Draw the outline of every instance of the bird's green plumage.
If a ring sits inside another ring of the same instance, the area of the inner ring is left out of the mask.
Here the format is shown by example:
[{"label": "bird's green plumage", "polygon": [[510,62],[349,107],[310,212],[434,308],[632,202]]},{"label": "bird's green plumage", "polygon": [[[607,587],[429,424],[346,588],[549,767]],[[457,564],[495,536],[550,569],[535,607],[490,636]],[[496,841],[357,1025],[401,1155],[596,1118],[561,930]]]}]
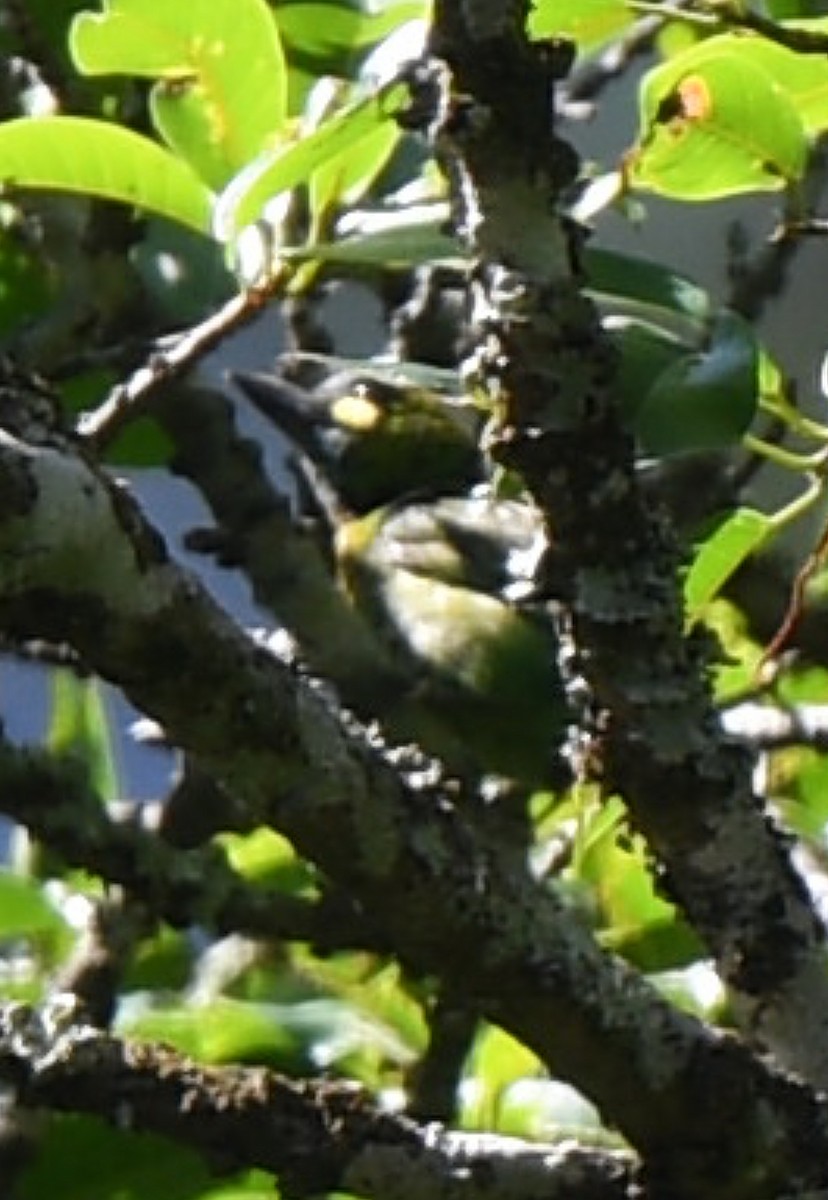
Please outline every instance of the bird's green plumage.
[{"label": "bird's green plumage", "polygon": [[[485,772],[509,777],[536,788],[552,781],[556,745],[561,739],[567,718],[556,660],[556,641],[549,625],[507,602],[498,592],[509,579],[508,554],[529,554],[535,531],[527,527],[527,510],[518,504],[457,497],[382,509],[348,523],[337,532],[338,558],[344,582],[354,600],[421,680],[423,692],[442,722],[453,731]],[[511,546],[505,533],[511,517]]]},{"label": "bird's green plumage", "polygon": [[[337,510],[331,536],[343,588],[405,668],[415,693],[428,711],[428,722],[417,731],[426,749],[445,757],[453,768],[503,776],[535,789],[561,780],[559,753],[568,717],[556,657],[556,641],[551,625],[506,598],[537,553],[540,529],[528,504],[469,495],[472,483],[484,477],[476,430],[463,423],[441,398],[421,391],[367,387],[363,382],[349,390],[331,388],[304,398],[304,418],[292,394],[289,418],[282,424],[335,495]],[[258,376],[256,388],[267,387]],[[249,378],[239,382],[249,390]]]}]

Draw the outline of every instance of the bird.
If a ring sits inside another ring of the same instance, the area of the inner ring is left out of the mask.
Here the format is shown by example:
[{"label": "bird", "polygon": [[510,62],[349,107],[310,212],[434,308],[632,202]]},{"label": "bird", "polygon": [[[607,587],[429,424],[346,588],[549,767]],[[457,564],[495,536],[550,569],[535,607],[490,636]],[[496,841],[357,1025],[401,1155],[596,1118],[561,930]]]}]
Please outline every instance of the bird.
[{"label": "bird", "polygon": [[501,498],[493,492],[479,438],[483,417],[428,389],[357,372],[339,370],[314,389],[304,389],[273,373],[234,372],[232,380],[292,445],[298,463],[304,511],[313,510],[327,528],[330,553],[341,587],[404,669],[426,718],[417,731],[421,746],[460,774],[501,780],[527,793],[560,787],[568,774],[561,755],[569,712],[557,659],[557,635],[544,608],[521,602],[531,594],[531,573],[546,544],[536,511],[520,498]]}]

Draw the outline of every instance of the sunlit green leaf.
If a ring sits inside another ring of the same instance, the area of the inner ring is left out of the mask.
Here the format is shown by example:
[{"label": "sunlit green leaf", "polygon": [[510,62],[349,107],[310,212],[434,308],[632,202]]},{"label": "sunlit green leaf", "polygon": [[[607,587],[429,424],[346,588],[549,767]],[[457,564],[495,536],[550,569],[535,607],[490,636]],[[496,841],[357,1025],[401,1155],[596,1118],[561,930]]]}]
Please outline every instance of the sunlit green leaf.
[{"label": "sunlit green leaf", "polygon": [[285,3],[278,6],[278,23],[283,38],[305,56],[327,60],[349,55],[381,41],[402,24],[425,16],[427,5],[419,0],[403,0],[402,3],[383,5],[381,11],[372,12],[356,7],[323,3]]},{"label": "sunlit green leaf", "polygon": [[801,836],[815,839],[818,846],[823,843],[826,825],[828,821],[828,756],[810,747],[801,746],[789,748],[775,757],[773,767],[773,781],[774,797],[778,799],[786,824]]},{"label": "sunlit green leaf", "polygon": [[297,891],[309,888],[312,884],[313,874],[305,862],[298,857],[290,842],[269,828],[260,828],[247,835],[227,834],[221,839],[232,866],[246,878],[259,884],[279,888],[284,891]]},{"label": "sunlit green leaf", "polygon": [[558,37],[569,37],[584,51],[605,41],[630,25],[635,18],[635,14],[624,0],[535,0],[528,23],[529,35],[535,39]]},{"label": "sunlit green leaf", "polygon": [[748,191],[777,190],[799,179],[804,171],[808,147],[805,126],[793,100],[765,69],[736,48],[722,49],[704,42],[649,72],[642,81],[640,97],[640,131],[638,148],[627,159],[630,184],[683,200],[709,200]]},{"label": "sunlit green leaf", "polygon": [[123,989],[125,993],[153,989],[163,992],[185,987],[190,978],[196,953],[188,933],[161,925],[153,936],[144,940],[137,946],[123,978]]},{"label": "sunlit green leaf", "polygon": [[[703,51],[705,56],[716,52],[760,68],[794,105],[808,135],[820,132],[828,125],[828,59],[823,55],[798,53],[778,43],[762,37],[747,36],[735,34],[722,34],[704,42]],[[791,22],[791,26],[809,28],[824,34],[828,32],[828,19],[824,18],[810,21]]]},{"label": "sunlit green leaf", "polygon": [[499,1106],[508,1087],[521,1079],[536,1078],[542,1067],[536,1056],[503,1030],[486,1024],[479,1030],[467,1067],[462,1095],[463,1102],[460,1114],[460,1124],[467,1129],[497,1129]]},{"label": "sunlit green leaf", "polygon": [[694,620],[701,616],[707,607],[738,568],[768,537],[773,527],[770,518],[755,509],[741,508],[735,511],[701,546],[685,579],[684,596],[689,619]]},{"label": "sunlit green leaf", "polygon": [[103,14],[81,13],[72,24],[71,47],[77,65],[88,74],[126,74],[161,78],[151,94],[151,111],[158,130],[180,157],[185,158],[211,187],[221,187],[243,166],[263,150],[283,126],[286,118],[287,79],[285,62],[275,19],[264,0],[190,0],[185,4],[171,4],[164,0],[104,0]]},{"label": "sunlit green leaf", "polygon": [[[794,104],[807,133],[812,136],[822,133],[828,126],[828,56],[797,53],[769,40],[757,38],[750,46],[751,57],[763,67],[786,92]],[[819,26],[821,32],[828,33],[828,21],[808,23]]]},{"label": "sunlit green leaf", "polygon": [[697,961],[706,954],[703,945],[693,929],[673,910],[662,917],[653,915],[647,922],[637,925],[618,926],[602,939],[603,944],[635,967],[647,973],[679,968]]},{"label": "sunlit green leaf", "polygon": [[212,195],[189,167],[159,145],[123,127],[81,117],[57,116],[19,119],[0,124],[0,183],[7,188],[47,189],[93,195],[134,206],[181,223],[203,233],[209,230]]},{"label": "sunlit green leaf", "polygon": [[751,632],[745,614],[731,602],[718,595],[698,615],[704,619],[704,623],[712,632],[721,647],[721,657],[713,671],[714,699],[718,705],[727,705],[735,699],[742,699],[751,692],[756,690],[763,649]]},{"label": "sunlit green leaf", "polygon": [[657,894],[651,872],[648,868],[643,847],[639,841],[632,840],[624,825],[616,822],[607,826],[603,837],[592,837],[588,849],[579,854],[577,870],[579,878],[590,883],[595,890],[601,907],[603,928],[608,933],[618,929],[642,929],[649,924],[669,918],[672,914],[672,906]]},{"label": "sunlit green leaf", "polygon": [[101,684],[95,678],[81,679],[68,670],[53,672],[53,700],[52,715],[48,738],[49,747],[59,754],[72,753],[81,757],[89,772],[90,780],[100,796],[105,799],[114,799],[118,794],[118,780],[111,728],[101,690]]},{"label": "sunlit green leaf", "polygon": [[208,1004],[187,1004],[151,1005],[142,1010],[130,1005],[126,1007],[120,1022],[121,1031],[132,1037],[166,1042],[203,1063],[220,1063],[234,1061],[265,1063],[281,1069],[307,1068],[314,1039],[326,1028],[321,1018],[314,1024],[308,1019],[302,1025],[303,1005],[265,1005],[220,998]]},{"label": "sunlit green leaf", "polygon": [[0,870],[0,939],[11,939],[46,933],[61,933],[65,928],[63,920],[56,908],[47,898],[39,884],[32,880],[7,870]]},{"label": "sunlit green leaf", "polygon": [[389,1062],[403,1066],[422,1052],[428,1038],[422,1010],[402,981],[399,967],[392,963],[367,971],[358,956],[340,956],[335,959],[307,961],[303,965],[303,973],[314,980],[316,985],[352,1011],[355,1017],[364,1023],[363,1043],[361,1051],[353,1060],[358,1067],[360,1079],[369,1086],[381,1086],[383,1073],[387,1071]]},{"label": "sunlit green leaf", "polygon": [[246,1173],[232,1181],[218,1181],[199,1193],[199,1200],[275,1200],[278,1195],[272,1175],[266,1172],[255,1170]]},{"label": "sunlit green leaf", "polygon": [[366,1016],[344,1001],[328,997],[281,1004],[245,1001],[221,997],[202,1004],[150,1005],[144,1009],[128,1006],[121,1021],[122,1032],[145,1039],[165,1041],[204,1063],[240,1062],[265,1063],[285,1071],[308,1070],[313,1065],[359,1071],[360,1059],[378,1057],[385,1063],[409,1063],[411,1052],[387,1026]]},{"label": "sunlit green leaf", "polygon": [[403,85],[393,85],[358,102],[324,122],[316,131],[294,144],[265,153],[239,173],[220,196],[215,213],[214,232],[219,241],[229,242],[247,225],[257,220],[265,204],[276,195],[307,181],[319,167],[347,151],[390,121],[405,101],[408,91]]},{"label": "sunlit green leaf", "polygon": [[682,969],[669,969],[650,974],[650,981],[670,1004],[701,1019],[718,1024],[728,1023],[727,996],[723,985],[711,963],[704,961],[697,961]]},{"label": "sunlit green leaf", "polygon": [[321,217],[328,212],[356,204],[369,189],[390,158],[399,140],[400,132],[394,123],[388,122],[368,134],[347,151],[325,161],[312,175],[310,183],[310,199],[311,213],[314,218]]}]

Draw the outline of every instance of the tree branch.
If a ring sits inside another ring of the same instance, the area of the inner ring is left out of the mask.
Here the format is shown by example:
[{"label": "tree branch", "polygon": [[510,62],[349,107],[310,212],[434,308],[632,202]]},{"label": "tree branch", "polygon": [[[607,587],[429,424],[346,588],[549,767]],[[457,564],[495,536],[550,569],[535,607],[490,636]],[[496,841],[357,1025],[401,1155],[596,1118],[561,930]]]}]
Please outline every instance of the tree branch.
[{"label": "tree branch", "polygon": [[663,884],[710,948],[729,986],[740,1025],[786,1064],[822,1086],[828,1084],[828,983],[824,932],[783,842],[751,793],[751,755],[723,735],[707,679],[713,655],[703,633],[684,637],[677,548],[664,518],[648,506],[634,471],[634,448],[614,397],[615,357],[594,308],[580,291],[578,233],[555,209],[554,201],[578,169],[571,148],[555,137],[551,124],[551,91],[568,64],[564,55],[526,41],[527,6],[517,0],[493,18],[486,0],[443,1],[436,6],[432,50],[452,72],[434,133],[436,149],[452,185],[456,226],[477,261],[474,274],[477,351],[471,366],[494,406],[493,453],[523,477],[545,518],[569,583],[545,582],[558,612],[563,601],[563,642],[574,641],[578,663],[600,711],[593,738],[592,764],[600,763],[607,788],[618,790],[663,868]]},{"label": "tree branch", "polygon": [[502,1025],[590,1098],[644,1156],[652,1183],[669,1183],[673,1194],[733,1198],[734,1182],[746,1177],[780,1189],[802,1169],[828,1185],[828,1122],[809,1090],[774,1073],[736,1041],[716,1034],[672,1007],[632,970],[602,950],[553,888],[522,871],[509,849],[485,840],[459,813],[441,776],[408,751],[390,751],[338,707],[327,691],[247,637],[192,578],[170,561],[162,541],[125,493],[41,420],[29,419],[26,395],[19,392],[0,442],[0,621],[15,637],[41,636],[70,641],[95,670],[115,683],[238,798],[248,825],[272,824],[353,898],[387,938],[407,967],[445,979],[489,1019]]},{"label": "tree branch", "polygon": [[283,1196],[299,1197],[335,1191],[400,1200],[425,1200],[436,1195],[448,1200],[531,1200],[541,1193],[548,1198],[623,1200],[628,1194],[633,1163],[629,1155],[574,1147],[533,1145],[489,1135],[451,1133],[432,1125],[420,1130],[412,1121],[376,1110],[362,1090],[350,1084],[327,1080],[296,1083],[262,1068],[203,1069],[166,1047],[125,1043],[87,1027],[15,1004],[0,1008],[0,1077],[12,1085],[20,1106],[87,1113],[137,1129],[165,1135],[198,1150],[223,1171],[256,1167],[276,1174]]},{"label": "tree branch", "polygon": [[212,845],[182,851],[130,820],[113,821],[91,789],[76,759],[61,759],[46,752],[18,749],[0,740],[0,810],[28,829],[34,836],[62,856],[67,865],[84,868],[109,883],[122,886],[151,913],[178,928],[200,924],[219,933],[236,932],[252,937],[307,942],[325,952],[357,948],[382,952],[389,948],[371,921],[339,897],[307,900],[252,886],[230,866],[220,846]]}]

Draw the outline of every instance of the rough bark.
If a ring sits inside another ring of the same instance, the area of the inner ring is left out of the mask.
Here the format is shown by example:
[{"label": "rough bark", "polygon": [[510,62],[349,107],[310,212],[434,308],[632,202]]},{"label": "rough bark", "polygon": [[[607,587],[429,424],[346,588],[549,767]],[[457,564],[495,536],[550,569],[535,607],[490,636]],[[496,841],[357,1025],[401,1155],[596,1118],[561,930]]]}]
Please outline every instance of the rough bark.
[{"label": "rough bark", "polygon": [[[335,704],[329,692],[244,634],[189,575],[171,562],[162,541],[125,493],[51,430],[24,418],[0,438],[0,491],[4,499],[0,529],[0,621],[13,635],[71,642],[93,670],[116,683],[237,798],[240,825],[271,824],[353,898],[409,968],[441,977],[538,1053],[556,1074],[580,1087],[644,1157],[649,1185],[682,1196],[730,1197],[769,1194],[796,1179],[827,1184],[828,1123],[809,1089],[772,1072],[736,1040],[716,1034],[664,1002],[633,970],[598,948],[588,931],[551,889],[518,870],[513,856],[481,838],[458,811],[440,773],[414,753],[386,750]],[[25,397],[20,397],[16,416],[26,413]],[[33,441],[20,438],[25,425]]]},{"label": "rough bark", "polygon": [[547,586],[598,713],[585,769],[621,795],[660,865],[662,885],[707,944],[731,993],[740,1025],[758,1044],[820,1087],[828,1083],[828,984],[824,932],[782,838],[751,789],[751,756],[722,732],[708,680],[713,648],[703,635],[684,636],[679,555],[667,521],[649,506],[635,474],[634,445],[613,396],[614,356],[591,303],[581,293],[578,266],[580,234],[560,210],[561,192],[573,180],[574,154],[552,129],[554,86],[568,66],[565,48],[529,44],[524,30],[529,5],[446,0],[436,5],[431,48],[439,63],[441,100],[432,135],[453,190],[455,227],[475,259],[473,278],[477,349],[469,368],[493,402],[491,450],[522,477],[555,539],[555,578]]}]

